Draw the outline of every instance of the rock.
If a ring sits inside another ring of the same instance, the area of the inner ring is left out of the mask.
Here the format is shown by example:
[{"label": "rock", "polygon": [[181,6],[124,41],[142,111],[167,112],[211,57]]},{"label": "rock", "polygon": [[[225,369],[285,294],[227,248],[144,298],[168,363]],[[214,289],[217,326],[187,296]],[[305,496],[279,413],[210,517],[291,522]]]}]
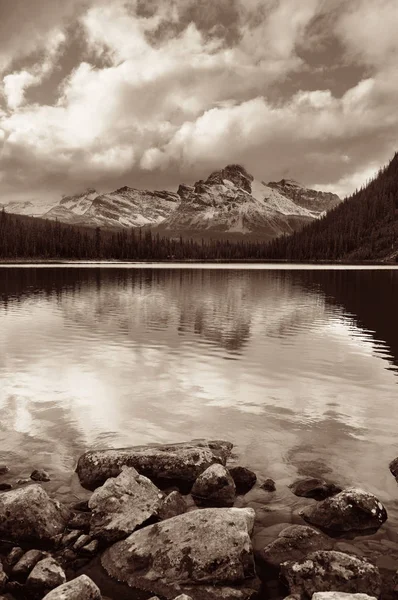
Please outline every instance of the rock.
[{"label": "rock", "polygon": [[161,520],[165,520],[186,512],[187,508],[186,502],[181,494],[177,491],[173,491],[164,499],[159,511],[158,515]]},{"label": "rock", "polygon": [[8,578],[5,572],[4,571],[3,566],[1,560],[0,561],[0,593],[4,591],[8,580]]},{"label": "rock", "polygon": [[387,520],[387,513],[385,508],[374,495],[355,488],[351,488],[337,494],[313,506],[308,507],[299,514],[308,522],[327,532],[335,533],[353,531],[375,531]]},{"label": "rock", "polygon": [[389,467],[390,471],[397,480],[398,478],[398,457],[392,461],[390,462]]},{"label": "rock", "polygon": [[62,547],[66,547],[70,546],[82,535],[80,530],[71,530],[62,537],[61,544]]},{"label": "rock", "polygon": [[227,507],[233,505],[236,493],[236,487],[231,475],[223,465],[215,464],[209,467],[196,479],[191,492],[196,504],[204,506],[222,506]]},{"label": "rock", "polygon": [[[115,544],[106,550],[102,557],[101,562],[108,575],[134,588],[145,590],[170,598],[182,593],[188,594],[195,600],[201,598],[249,598],[254,592],[244,579],[254,577],[254,561],[250,536],[253,529],[255,514],[253,509],[221,508],[210,508],[201,510],[196,510],[144,528],[135,532],[126,539]],[[230,586],[244,583],[245,587],[234,594]]]},{"label": "rock", "polygon": [[73,546],[73,551],[78,551],[88,544],[91,543],[92,539],[90,535],[88,535],[82,534],[76,541]]},{"label": "rock", "polygon": [[4,465],[0,465],[0,476],[2,476],[8,473],[9,473],[10,470],[8,466]]},{"label": "rock", "polygon": [[300,497],[312,498],[316,500],[323,500],[336,494],[342,491],[342,488],[332,483],[329,483],[322,479],[316,478],[307,478],[298,480],[289,486],[293,494]]},{"label": "rock", "polygon": [[260,487],[266,491],[270,492],[274,492],[276,489],[276,485],[274,480],[270,478],[268,478],[262,483]]},{"label": "rock", "polygon": [[257,477],[255,473],[249,469],[245,467],[239,466],[234,466],[236,467],[229,468],[229,472],[235,484],[237,494],[241,495],[245,494],[250,491],[257,481]]},{"label": "rock", "polygon": [[12,489],[12,485],[8,483],[4,482],[0,483],[0,491],[7,491]]},{"label": "rock", "polygon": [[370,596],[366,594],[359,594],[343,592],[336,592],[332,591],[330,592],[318,592],[312,595],[312,600],[376,600],[375,596]]},{"label": "rock", "polygon": [[174,599],[175,600],[192,600],[191,596],[189,596],[185,594],[181,594]]},{"label": "rock", "polygon": [[68,527],[74,529],[78,529],[83,530],[88,532],[90,530],[91,520],[91,512],[80,512],[78,513],[73,513],[71,517],[68,522]]},{"label": "rock", "polygon": [[281,576],[287,583],[291,594],[299,594],[303,597],[310,597],[317,592],[326,592],[332,590],[337,592],[360,593],[366,593],[378,597],[381,589],[381,579],[379,569],[366,560],[340,552],[332,551],[318,551],[308,555],[305,559],[298,562],[286,562],[281,564]]},{"label": "rock", "polygon": [[117,477],[120,473],[123,466],[133,467],[141,474],[156,480],[165,480],[192,484],[201,473],[213,463],[225,464],[231,452],[232,444],[224,441],[206,441],[200,440],[171,445],[140,446],[122,449],[91,451],[82,455],[79,459],[76,471],[83,486],[89,489],[94,489],[103,484],[109,477]]},{"label": "rock", "polygon": [[7,560],[6,558],[7,563],[10,567],[14,566],[22,557],[24,554],[24,550],[18,546],[12,548],[12,549],[7,556]]},{"label": "rock", "polygon": [[36,469],[31,473],[30,477],[33,481],[42,482],[46,482],[50,481],[50,477],[48,473],[44,470],[40,469]]},{"label": "rock", "polygon": [[44,600],[101,600],[101,592],[94,582],[86,575],[82,575],[61,585],[50,592],[42,599]]},{"label": "rock", "polygon": [[80,501],[72,505],[71,508],[72,510],[80,512],[90,512],[90,510],[88,504],[88,500],[84,501]]},{"label": "rock", "polygon": [[108,479],[103,486],[97,489],[90,498],[89,506],[92,511],[90,532],[92,536],[108,543],[122,539],[130,534],[139,526],[150,518],[158,515],[164,495],[147,477],[141,475],[133,468],[123,467],[121,473],[115,478]]},{"label": "rock", "polygon": [[307,526],[293,525],[282,530],[276,539],[265,547],[259,554],[259,559],[267,566],[278,570],[282,562],[304,559],[310,553],[319,550],[330,550],[333,546],[332,541],[323,534],[316,530]]},{"label": "rock", "polygon": [[19,581],[24,581],[27,577],[36,564],[47,556],[45,552],[33,549],[26,552],[18,561],[14,566],[11,573],[13,577]]},{"label": "rock", "polygon": [[98,540],[93,540],[81,548],[81,553],[84,554],[91,556],[91,555],[95,555],[98,551],[99,547],[99,543]]},{"label": "rock", "polygon": [[30,594],[34,597],[42,598],[44,594],[66,582],[66,578],[65,573],[53,557],[47,557],[36,564],[27,579],[26,583],[26,587]]},{"label": "rock", "polygon": [[68,511],[57,502],[51,499],[39,484],[32,484],[27,487],[0,493],[0,537],[9,541],[24,541],[36,543],[54,544],[54,537],[63,532],[69,515]]}]

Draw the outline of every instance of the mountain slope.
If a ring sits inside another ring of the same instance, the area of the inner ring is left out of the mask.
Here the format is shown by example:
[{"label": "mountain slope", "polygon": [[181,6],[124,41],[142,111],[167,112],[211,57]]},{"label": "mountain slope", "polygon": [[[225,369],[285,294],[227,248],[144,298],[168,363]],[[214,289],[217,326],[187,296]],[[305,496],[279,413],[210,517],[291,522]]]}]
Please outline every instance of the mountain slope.
[{"label": "mountain slope", "polygon": [[398,152],[390,163],[380,171],[377,177],[364,188],[356,192],[318,221],[309,225],[299,232],[289,237],[284,237],[271,242],[267,251],[267,257],[273,259],[302,260],[375,260],[396,261],[398,256]]},{"label": "mountain slope", "polygon": [[314,217],[319,217],[339,204],[341,200],[337,194],[310,189],[302,186],[297,182],[293,180],[282,179],[280,182],[269,182],[267,185],[278,191],[283,195],[291,199],[295,204],[308,210],[312,213]]},{"label": "mountain slope", "polygon": [[[290,196],[280,191],[276,184],[272,187],[256,180],[240,165],[229,165],[224,169],[213,172],[206,181],[200,180],[193,186],[181,185],[178,191],[181,201],[174,211],[159,225],[158,230],[163,233],[174,234],[219,236],[234,235],[246,235],[267,239],[271,239],[284,233],[289,234],[316,218],[325,210],[326,201],[322,205],[322,211],[311,210],[294,201]],[[297,190],[305,190],[297,184]]]}]

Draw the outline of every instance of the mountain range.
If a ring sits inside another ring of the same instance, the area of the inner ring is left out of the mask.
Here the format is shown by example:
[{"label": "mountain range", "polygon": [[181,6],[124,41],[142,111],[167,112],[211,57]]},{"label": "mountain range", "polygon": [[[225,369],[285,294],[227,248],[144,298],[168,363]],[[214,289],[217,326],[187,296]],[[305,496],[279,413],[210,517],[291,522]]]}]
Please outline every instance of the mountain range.
[{"label": "mountain range", "polygon": [[[265,183],[257,180],[240,165],[229,165],[222,169],[214,172],[205,180],[199,180],[193,185],[181,184],[176,192],[142,190],[126,186],[105,194],[90,188],[81,193],[64,197],[39,215],[44,218],[81,226],[100,227],[106,229],[140,227],[150,227],[153,231],[167,236],[216,237],[251,237],[268,240],[300,229],[306,224],[318,219],[342,201],[336,194],[309,189],[292,180],[283,179],[278,182]],[[38,210],[31,201],[5,204],[6,211],[18,214],[38,216]]]}]

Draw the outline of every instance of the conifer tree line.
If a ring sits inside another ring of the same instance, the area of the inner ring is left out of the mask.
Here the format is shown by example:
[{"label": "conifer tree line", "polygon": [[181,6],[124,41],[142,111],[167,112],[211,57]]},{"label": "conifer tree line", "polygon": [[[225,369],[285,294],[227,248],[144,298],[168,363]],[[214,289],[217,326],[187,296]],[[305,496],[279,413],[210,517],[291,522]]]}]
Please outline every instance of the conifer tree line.
[{"label": "conifer tree line", "polygon": [[148,229],[136,229],[112,231],[79,227],[46,220],[9,214],[2,210],[0,214],[0,259],[11,259],[110,260],[162,261],[167,260],[260,260],[308,261],[375,260],[390,256],[394,259],[398,254],[398,152],[389,164],[365,187],[356,192],[321,219],[310,224],[300,231],[288,236],[283,236],[268,243],[243,239],[239,241],[176,239],[155,235]]}]

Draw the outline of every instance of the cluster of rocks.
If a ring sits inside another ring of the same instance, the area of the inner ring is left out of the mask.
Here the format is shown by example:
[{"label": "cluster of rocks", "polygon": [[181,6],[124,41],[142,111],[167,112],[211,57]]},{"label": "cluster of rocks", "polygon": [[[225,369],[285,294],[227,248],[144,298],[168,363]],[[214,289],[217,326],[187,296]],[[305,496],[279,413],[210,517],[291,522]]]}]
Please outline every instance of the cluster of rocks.
[{"label": "cluster of rocks", "polygon": [[88,501],[66,506],[52,499],[37,481],[47,481],[47,474],[39,471],[28,486],[1,492],[0,494],[0,569],[0,599],[96,600],[101,598],[101,591],[87,575],[75,575],[95,558],[109,577],[132,588],[168,599],[190,600],[248,600],[258,595],[263,581],[276,578],[295,599],[336,600],[343,594],[368,594],[379,599],[381,592],[381,578],[379,568],[361,556],[336,550],[334,536],[376,532],[387,519],[386,509],[374,495],[355,488],[343,489],[330,482],[312,478],[301,479],[289,487],[296,496],[317,500],[300,510],[301,524],[284,527],[276,538],[255,552],[252,541],[256,512],[252,507],[236,508],[237,495],[247,494],[255,485],[272,494],[276,483],[269,479],[258,482],[255,473],[244,467],[226,465],[231,456],[232,443],[200,440],[181,444],[138,447],[117,450],[90,451],[80,457],[76,470],[82,486],[93,491]]}]

